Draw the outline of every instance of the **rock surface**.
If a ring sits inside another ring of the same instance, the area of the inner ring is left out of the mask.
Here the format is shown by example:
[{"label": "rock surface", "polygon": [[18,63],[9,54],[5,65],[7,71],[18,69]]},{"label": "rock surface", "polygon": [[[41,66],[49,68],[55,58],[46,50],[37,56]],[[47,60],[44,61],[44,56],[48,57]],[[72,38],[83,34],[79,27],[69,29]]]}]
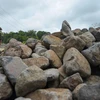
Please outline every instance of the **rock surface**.
[{"label": "rock surface", "polygon": [[12,94],[12,89],[8,81],[7,80],[6,76],[2,74],[0,74],[0,100],[7,100]]},{"label": "rock surface", "polygon": [[67,89],[57,89],[51,88],[53,89],[41,89],[29,94],[30,95],[25,96],[32,99],[33,100],[72,100],[72,96],[71,92]]},{"label": "rock surface", "polygon": [[21,59],[22,58],[17,57],[5,56],[1,57],[0,56],[0,60],[1,60],[4,71],[8,78],[10,82],[14,85],[16,83],[16,79],[19,77],[20,73],[28,67]]},{"label": "rock surface", "polygon": [[[79,88],[75,94],[75,90],[76,91],[75,89],[73,93],[74,99],[75,100],[100,100],[100,94],[99,96],[100,92],[100,84],[96,84],[94,85],[85,85],[80,88],[80,90]],[[76,89],[77,89],[77,88],[76,87]]]},{"label": "rock surface", "polygon": [[57,68],[61,67],[62,63],[60,59],[53,50],[49,50],[44,53],[45,58],[46,56],[50,61],[51,66]]},{"label": "rock surface", "polygon": [[75,89],[76,86],[82,83],[83,83],[83,81],[79,73],[75,73],[77,74],[74,74],[66,78],[60,83],[60,87],[65,88],[67,88],[71,90],[71,91]]},{"label": "rock surface", "polygon": [[83,50],[85,46],[85,42],[80,38],[77,36],[69,36],[67,37],[63,40],[62,41],[61,45],[62,45],[67,49],[72,48],[70,47],[74,47],[80,51],[82,51]]},{"label": "rock surface", "polygon": [[15,89],[17,97],[18,96],[24,96],[29,93],[38,89],[44,88],[46,85],[47,79],[45,73],[44,74],[43,70],[36,66],[32,66],[32,67],[27,68],[23,71],[22,72],[16,82]]},{"label": "rock surface", "polygon": [[78,50],[74,48],[71,48],[67,50],[64,56],[63,61],[63,66],[65,70],[67,75],[71,75],[77,72],[80,73],[81,76],[83,77],[87,77],[91,75],[91,70],[90,66],[88,62],[85,58]]},{"label": "rock surface", "polygon": [[48,68],[49,64],[49,60],[45,57],[41,56],[37,58],[33,58],[23,59],[23,60],[26,65],[31,66],[35,65],[43,69],[44,69]]},{"label": "rock surface", "polygon": [[16,99],[14,100],[31,100],[33,99],[21,97],[19,97]]}]

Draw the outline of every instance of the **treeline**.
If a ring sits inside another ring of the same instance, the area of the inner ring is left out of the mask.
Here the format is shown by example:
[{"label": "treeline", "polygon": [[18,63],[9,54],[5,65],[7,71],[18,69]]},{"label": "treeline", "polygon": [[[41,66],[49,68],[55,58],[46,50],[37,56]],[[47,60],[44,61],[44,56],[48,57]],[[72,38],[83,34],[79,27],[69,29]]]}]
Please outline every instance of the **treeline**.
[{"label": "treeline", "polygon": [[4,43],[8,43],[11,38],[14,38],[18,40],[19,41],[24,42],[29,38],[41,39],[42,36],[46,34],[51,34],[49,32],[41,31],[37,31],[39,32],[32,30],[30,30],[26,32],[25,31],[13,32],[6,33],[2,32],[1,35],[2,33],[1,38],[2,42]]}]

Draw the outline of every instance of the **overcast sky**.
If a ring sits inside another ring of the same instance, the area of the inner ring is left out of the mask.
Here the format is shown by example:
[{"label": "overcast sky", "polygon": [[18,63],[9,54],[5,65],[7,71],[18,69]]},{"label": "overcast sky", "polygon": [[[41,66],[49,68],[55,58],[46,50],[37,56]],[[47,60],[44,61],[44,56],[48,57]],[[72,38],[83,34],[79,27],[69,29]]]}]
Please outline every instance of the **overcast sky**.
[{"label": "overcast sky", "polygon": [[3,31],[8,31],[6,32],[13,31],[23,30],[25,31],[33,29],[37,31],[39,30],[53,32],[60,31],[62,23],[63,20],[67,20],[73,29],[77,28],[81,28],[82,29],[83,27],[87,28],[91,26],[95,26],[99,25],[100,27],[100,0],[0,0],[0,26],[2,27]]}]

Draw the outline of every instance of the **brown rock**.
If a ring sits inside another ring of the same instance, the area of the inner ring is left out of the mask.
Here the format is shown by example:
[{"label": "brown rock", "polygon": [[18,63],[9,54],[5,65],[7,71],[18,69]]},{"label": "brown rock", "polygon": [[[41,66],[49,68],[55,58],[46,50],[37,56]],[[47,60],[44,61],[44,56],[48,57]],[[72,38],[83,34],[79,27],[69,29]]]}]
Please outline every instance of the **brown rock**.
[{"label": "brown rock", "polygon": [[82,83],[83,83],[83,81],[79,73],[75,73],[77,74],[74,74],[66,78],[61,82],[59,87],[66,88],[70,89],[71,91],[75,89],[76,86]]},{"label": "brown rock", "polygon": [[2,64],[4,71],[6,74],[11,83],[14,84],[16,83],[16,79],[19,77],[20,73],[28,67],[21,59],[22,58],[16,57],[4,56],[0,58],[0,62],[2,62]]},{"label": "brown rock", "polygon": [[44,88],[46,86],[47,78],[43,71],[43,70],[36,66],[31,66],[33,67],[29,67],[27,68],[23,71],[22,72],[17,80],[15,87],[16,95],[19,96],[24,96],[29,93],[38,89]]},{"label": "brown rock", "polygon": [[64,39],[65,37],[62,32],[55,32],[51,34],[61,39]]},{"label": "brown rock", "polygon": [[59,45],[61,43],[61,39],[53,35],[47,35],[43,37],[42,41],[43,41],[45,46],[46,46],[48,49],[50,45]]},{"label": "brown rock", "polygon": [[51,88],[47,89],[41,89],[31,93],[25,97],[31,98],[33,100],[72,100],[72,96],[71,92],[67,89],[60,89]]},{"label": "brown rock", "polygon": [[57,68],[61,67],[62,63],[58,56],[56,54],[53,50],[49,50],[44,53],[45,58],[46,56],[50,61],[51,66]]},{"label": "brown rock", "polygon": [[0,100],[7,100],[12,94],[12,90],[10,85],[8,81],[7,80],[6,76],[2,74],[0,74]]},{"label": "brown rock", "polygon": [[31,66],[35,65],[43,69],[46,69],[49,65],[49,60],[45,57],[41,56],[37,58],[33,58],[23,59],[23,60],[26,65]]},{"label": "brown rock", "polygon": [[64,46],[60,45],[50,45],[50,49],[54,51],[60,59],[62,59],[64,54],[66,50]]},{"label": "brown rock", "polygon": [[62,42],[61,45],[62,45],[67,49],[71,48],[72,47],[73,47],[79,50],[80,51],[82,51],[83,50],[85,46],[85,42],[80,38],[77,36],[70,36],[66,37]]},{"label": "brown rock", "polygon": [[91,75],[91,70],[90,66],[88,62],[85,58],[78,50],[74,48],[71,48],[67,50],[64,56],[63,61],[63,66],[65,70],[67,75],[71,75],[77,72],[80,73],[81,76],[83,77],[87,77]]}]

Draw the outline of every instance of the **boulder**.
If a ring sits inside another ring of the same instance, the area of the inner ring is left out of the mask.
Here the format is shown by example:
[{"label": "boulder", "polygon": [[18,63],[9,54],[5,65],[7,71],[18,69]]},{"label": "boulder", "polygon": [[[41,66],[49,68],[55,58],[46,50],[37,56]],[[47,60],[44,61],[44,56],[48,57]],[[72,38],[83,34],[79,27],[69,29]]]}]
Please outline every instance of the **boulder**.
[{"label": "boulder", "polygon": [[34,53],[32,53],[32,58],[39,58],[40,56],[38,54]]},{"label": "boulder", "polygon": [[60,89],[50,88],[48,89],[40,89],[27,95],[26,97],[31,98],[33,100],[72,100],[72,96],[71,92],[67,89]]},{"label": "boulder", "polygon": [[21,97],[19,97],[14,100],[31,100],[33,99]]},{"label": "boulder", "polygon": [[86,32],[83,34],[78,36],[85,42],[85,46],[88,47],[92,46],[93,45],[93,41],[94,43],[96,39],[95,38],[90,32]]},{"label": "boulder", "polygon": [[29,57],[31,55],[32,51],[28,46],[20,42],[15,39],[11,39],[7,45],[5,49],[5,51],[4,55],[7,56],[16,56],[20,57],[25,58]]},{"label": "boulder", "polygon": [[57,68],[61,67],[62,63],[60,59],[53,50],[47,50],[43,55],[49,59],[51,66]]},{"label": "boulder", "polygon": [[41,68],[41,69],[45,69],[48,68],[49,64],[49,60],[45,57],[43,56],[41,56],[37,58],[33,58],[23,59],[23,60],[26,65],[31,66],[35,65]]},{"label": "boulder", "polygon": [[67,88],[71,90],[72,92],[74,90],[76,86],[82,83],[83,83],[83,81],[79,73],[75,73],[77,74],[74,74],[66,78],[61,82],[59,87],[63,88]]},{"label": "boulder", "polygon": [[45,87],[47,82],[47,78],[45,74],[42,69],[41,69],[38,67],[34,65],[34,66],[26,68],[24,71],[23,70],[16,82],[15,89],[17,97],[18,96],[24,96],[29,93],[38,89],[44,88]]},{"label": "boulder", "polygon": [[65,19],[62,23],[62,25],[61,32],[62,32],[64,36],[70,36],[75,34],[71,31],[71,28],[69,24]]},{"label": "boulder", "polygon": [[30,57],[32,53],[32,49],[30,49],[27,45],[21,44],[23,45],[20,45],[22,52],[21,56],[22,58],[26,58]]},{"label": "boulder", "polygon": [[93,85],[83,85],[82,87],[78,88],[80,86],[76,87],[76,88],[73,93],[73,96],[74,100],[100,100],[100,94],[99,96],[100,92],[100,84],[95,84]]},{"label": "boulder", "polygon": [[65,71],[67,75],[71,75],[77,72],[80,73],[81,77],[87,77],[91,75],[91,69],[89,64],[85,57],[75,48],[71,48],[67,50],[64,56],[63,61],[63,66]]},{"label": "boulder", "polygon": [[41,56],[42,55],[44,55],[42,54],[48,50],[41,44],[43,43],[37,43],[34,50],[35,53]]},{"label": "boulder", "polygon": [[47,77],[47,83],[48,81],[47,86],[47,87],[51,88],[55,88],[59,86],[59,73],[58,69],[52,68],[50,69],[44,70],[45,73]]},{"label": "boulder", "polygon": [[89,31],[88,30],[87,28],[86,28],[84,28],[80,31],[84,33]]},{"label": "boulder", "polygon": [[62,32],[55,32],[51,34],[61,39],[63,39],[67,36],[64,36]]},{"label": "boulder", "polygon": [[39,40],[33,38],[29,38],[26,42],[26,45],[31,48],[34,49],[36,44],[37,44]]},{"label": "boulder", "polygon": [[5,73],[10,81],[13,85],[16,83],[16,79],[19,77],[20,73],[28,67],[22,60],[22,59],[18,57],[4,56],[2,57],[0,57],[0,62],[2,62],[2,66],[4,70]]},{"label": "boulder", "polygon": [[100,83],[100,76],[94,75],[92,75],[86,79],[85,83],[89,85],[98,84]]},{"label": "boulder", "polygon": [[4,74],[0,74],[0,100],[7,100],[12,94],[12,89],[8,81],[7,80],[6,76]]},{"label": "boulder", "polygon": [[54,51],[60,59],[62,59],[64,54],[66,50],[64,46],[60,45],[50,45],[50,49]]},{"label": "boulder", "polygon": [[48,49],[50,45],[59,45],[61,43],[61,39],[53,35],[47,35],[43,37],[42,40],[44,44]]},{"label": "boulder", "polygon": [[81,29],[77,29],[73,30],[74,35],[77,36],[83,34],[83,32],[81,32]]},{"label": "boulder", "polygon": [[62,41],[61,45],[62,45],[67,49],[72,48],[70,47],[74,47],[80,51],[82,51],[83,50],[85,46],[85,42],[80,38],[77,36],[69,36],[67,37],[63,40]]},{"label": "boulder", "polygon": [[92,46],[82,51],[82,53],[87,59],[91,65],[92,66],[96,67],[96,66],[100,65],[100,42],[96,43]]}]

